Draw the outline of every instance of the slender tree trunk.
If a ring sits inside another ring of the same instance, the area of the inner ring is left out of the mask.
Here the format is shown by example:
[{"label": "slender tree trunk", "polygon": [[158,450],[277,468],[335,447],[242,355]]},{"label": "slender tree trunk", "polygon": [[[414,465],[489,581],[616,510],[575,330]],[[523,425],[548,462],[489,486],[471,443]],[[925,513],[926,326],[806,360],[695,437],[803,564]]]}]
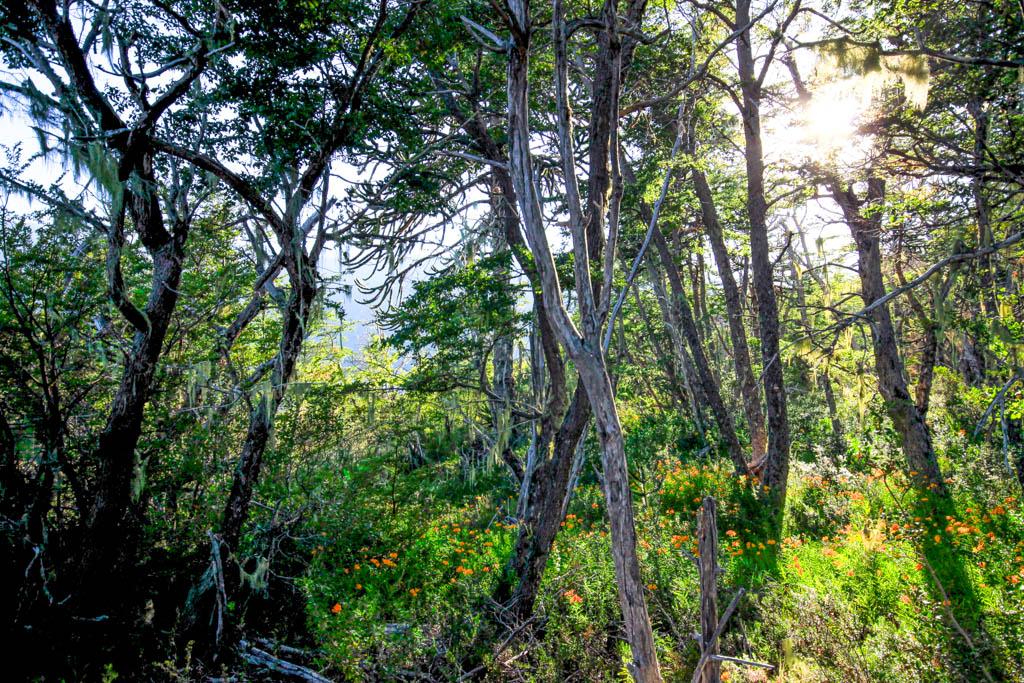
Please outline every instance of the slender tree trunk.
[{"label": "slender tree trunk", "polygon": [[504,604],[513,624],[524,622],[532,614],[550,552],[564,516],[564,502],[568,498],[572,466],[576,447],[583,435],[591,414],[589,403],[581,383],[577,388],[564,419],[554,439],[553,451],[537,464],[528,490],[524,517],[520,521],[515,545],[506,572],[495,593],[495,600]]},{"label": "slender tree trunk", "polygon": [[674,311],[671,300],[665,288],[664,281],[661,271],[657,266],[653,255],[649,253],[646,255],[649,275],[661,311],[663,324],[668,333],[673,350],[673,361],[677,375],[683,378],[686,397],[689,403],[691,414],[702,440],[706,443],[705,419],[702,407],[708,403],[694,375],[693,366],[680,332],[680,324]]},{"label": "slender tree trunk", "polygon": [[[671,338],[673,332],[668,324],[669,319],[667,315],[668,305],[667,297],[656,291],[656,295],[662,315],[663,327],[669,334],[672,351],[666,351],[657,334],[655,326],[640,296],[639,289],[634,285],[633,289],[639,315],[644,326],[644,331],[650,342],[656,361],[665,368],[666,377],[673,403],[677,409],[686,402],[691,401],[691,417],[695,420],[695,408],[692,402],[692,394],[686,387],[682,378],[683,372],[679,356],[675,351],[676,345],[675,340]],[[649,272],[654,280],[659,275],[652,265],[653,261],[650,257],[646,258]]]},{"label": "slender tree trunk", "polygon": [[[837,454],[845,453],[847,446],[843,425],[839,416],[829,367],[827,365],[825,372],[819,376],[819,383],[825,398],[831,425],[832,437]],[[825,276],[818,275],[813,267],[802,227],[798,223],[796,227],[804,259],[806,270],[819,286],[826,297],[830,297],[829,284],[826,271]],[[796,265],[800,260],[792,250],[790,255],[794,265],[794,278],[796,283],[801,314],[801,320],[806,334],[810,335],[813,331],[807,314],[804,290],[802,280],[799,274],[795,272]]]},{"label": "slender tree trunk", "polygon": [[[717,519],[717,505],[714,497],[706,496],[703,502],[698,530],[700,555],[699,560],[701,636],[701,645],[702,655],[709,650],[711,655],[719,654],[719,641],[711,639],[718,627],[717,581],[721,570],[717,562],[718,542]],[[701,683],[721,683],[721,663],[712,659],[704,665],[700,679]]]},{"label": "slender tree trunk", "polygon": [[304,265],[302,281],[295,283],[286,308],[281,341],[271,374],[269,391],[255,397],[247,433],[233,477],[232,487],[222,516],[221,537],[226,551],[237,554],[241,537],[247,522],[252,500],[254,486],[258,480],[278,407],[285,394],[301,352],[316,293],[315,274],[309,265]]},{"label": "slender tree trunk", "polygon": [[[492,425],[500,458],[509,468],[515,478],[521,483],[525,472],[521,463],[514,450],[517,440],[517,434],[512,422],[512,408],[515,397],[514,362],[514,341],[511,334],[503,334],[495,341],[492,353],[493,393],[490,403]],[[495,249],[500,252],[508,248],[503,214],[509,211],[501,195],[499,185],[491,188],[490,198],[492,214],[497,225],[495,232]],[[511,276],[506,267],[498,275],[508,280]]]},{"label": "slender tree trunk", "polygon": [[728,251],[710,187],[703,172],[695,168],[691,172],[697,197],[701,208],[703,224],[710,241],[722,286],[733,353],[733,360],[750,435],[753,462],[761,462],[767,450],[767,435],[759,391],[751,362],[745,327],[743,323],[743,308],[741,294],[732,272]]},{"label": "slender tree trunk", "polygon": [[623,617],[626,634],[634,659],[631,673],[639,683],[656,683],[661,681],[652,629],[647,610],[639,562],[636,552],[637,539],[624,443],[611,385],[600,350],[574,357],[593,409],[602,452],[605,497],[611,532],[611,548],[615,570],[620,607]]},{"label": "slender tree trunk", "polygon": [[[981,175],[974,175],[971,180],[971,186],[978,232],[977,237],[978,247],[989,247],[994,241],[992,229],[991,212],[985,192],[984,181]],[[988,137],[988,113],[981,101],[971,101],[968,105],[968,110],[974,122],[974,142],[973,153],[975,163],[982,167],[986,162],[986,148]],[[993,316],[998,314],[994,291],[994,277],[991,254],[978,259],[977,268],[981,290],[981,302],[986,315]]]},{"label": "slender tree trunk", "polygon": [[929,321],[924,330],[924,343],[918,365],[918,375],[915,387],[915,403],[922,417],[926,416],[929,408],[931,392],[938,351],[938,326]]},{"label": "slender tree trunk", "polygon": [[837,451],[841,454],[846,451],[847,445],[843,425],[838,413],[832,382],[830,374],[827,370],[820,378],[821,387],[826,400],[826,403],[829,414],[833,440]]},{"label": "slender tree trunk", "polygon": [[735,25],[742,29],[737,42],[737,60],[743,104],[741,112],[746,150],[747,192],[747,212],[750,224],[751,259],[754,289],[757,301],[765,400],[767,408],[768,448],[760,479],[780,515],[784,506],[789,467],[790,438],[782,362],[780,355],[780,328],[768,234],[764,178],[764,168],[760,121],[760,103],[761,89],[753,56],[750,8],[750,0],[737,0]]},{"label": "slender tree trunk", "polygon": [[[880,392],[884,398],[887,412],[900,439],[913,481],[923,488],[945,493],[945,486],[924,417],[908,393],[903,362],[899,355],[895,333],[888,307],[882,304],[868,312],[874,349],[875,363]],[[884,184],[880,179],[872,178],[868,180],[868,193],[866,201],[859,200],[850,189],[843,190],[836,181],[830,182],[829,190],[842,211],[858,249],[858,268],[861,279],[863,301],[869,306],[886,294],[881,267],[880,238],[881,214],[864,217],[862,206],[867,203],[878,205],[884,200]]]},{"label": "slender tree trunk", "polygon": [[21,514],[27,485],[19,466],[18,454],[16,449],[17,441],[13,431],[8,420],[4,405],[0,401],[0,514],[12,519]]},{"label": "slender tree trunk", "polygon": [[732,419],[721,397],[718,385],[713,378],[686,296],[682,280],[663,235],[655,229],[653,236],[653,241],[668,277],[669,283],[672,290],[674,307],[682,335],[686,340],[709,406],[719,428],[720,436],[724,441],[730,457],[738,474],[747,474],[747,465],[742,448],[737,439]]}]

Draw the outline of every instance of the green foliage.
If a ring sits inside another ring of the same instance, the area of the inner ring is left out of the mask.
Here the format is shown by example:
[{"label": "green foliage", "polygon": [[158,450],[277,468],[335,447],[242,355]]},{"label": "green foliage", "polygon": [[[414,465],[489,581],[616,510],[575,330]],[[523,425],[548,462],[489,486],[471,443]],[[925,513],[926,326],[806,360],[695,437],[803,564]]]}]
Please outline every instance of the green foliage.
[{"label": "green foliage", "polygon": [[507,250],[464,264],[454,264],[413,285],[413,292],[394,310],[382,315],[382,321],[391,331],[385,342],[392,348],[418,360],[411,378],[415,386],[422,389],[443,387],[476,382],[481,366],[499,336],[515,337],[522,334],[527,317],[515,309],[521,292],[510,276],[511,255]]}]

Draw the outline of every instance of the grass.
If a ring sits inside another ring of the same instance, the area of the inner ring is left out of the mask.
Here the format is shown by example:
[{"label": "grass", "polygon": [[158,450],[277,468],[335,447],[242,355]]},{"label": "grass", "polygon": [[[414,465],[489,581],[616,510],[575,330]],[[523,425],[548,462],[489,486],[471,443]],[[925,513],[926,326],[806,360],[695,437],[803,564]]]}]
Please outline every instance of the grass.
[{"label": "grass", "polygon": [[[690,636],[698,622],[697,573],[685,550],[693,554],[699,501],[711,494],[719,501],[723,606],[741,585],[749,590],[723,639],[724,653],[779,664],[772,681],[892,680],[1010,680],[1024,678],[1021,613],[1024,585],[1024,510],[1008,487],[950,476],[951,498],[943,502],[914,492],[901,472],[878,469],[858,473],[796,463],[792,475],[783,537],[775,540],[754,496],[753,483],[731,475],[727,467],[664,457],[652,462],[635,488],[641,561],[666,680],[688,680],[699,653]],[[309,567],[301,584],[307,598],[309,625],[322,653],[320,663],[348,679],[391,677],[426,667],[455,676],[460,661],[481,645],[476,637],[490,594],[515,541],[514,498],[496,472],[465,482],[441,462],[404,473],[371,467],[345,487],[354,516],[319,519],[319,533],[308,541]],[[488,650],[482,660],[495,678],[518,675],[527,680],[614,680],[622,675],[625,650],[620,639],[617,601],[602,497],[596,481],[583,480],[552,552],[538,606],[542,638],[527,651],[510,647],[495,657]],[[764,670],[729,667],[724,675],[732,680],[767,680]]]}]

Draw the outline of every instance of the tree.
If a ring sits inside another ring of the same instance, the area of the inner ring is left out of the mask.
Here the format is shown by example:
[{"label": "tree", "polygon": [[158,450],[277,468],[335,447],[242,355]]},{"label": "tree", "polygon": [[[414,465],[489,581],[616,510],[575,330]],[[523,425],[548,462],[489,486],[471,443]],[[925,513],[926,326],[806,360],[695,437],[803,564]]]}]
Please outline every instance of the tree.
[{"label": "tree", "polygon": [[[80,162],[100,184],[108,205],[107,216],[97,225],[107,236],[108,296],[133,332],[118,388],[90,456],[97,467],[87,506],[81,510],[81,552],[75,570],[67,572],[75,587],[69,590],[73,613],[88,620],[113,613],[119,628],[132,629],[140,596],[122,587],[133,584],[140,557],[144,512],[138,504],[143,464],[138,461],[136,449],[168,327],[178,302],[178,289],[194,212],[191,173],[163,174],[154,140],[163,121],[185,97],[207,67],[211,57],[229,41],[228,17],[222,10],[188,13],[160,12],[153,17],[168,34],[163,40],[138,40],[141,7],[132,4],[119,13],[105,7],[86,12],[82,18],[84,31],[76,32],[71,15],[51,1],[30,2],[25,11],[12,13],[4,27],[6,56],[26,74],[36,74],[54,93],[45,95],[29,78],[23,84],[4,83],[4,91],[24,100],[38,119],[43,139],[53,138],[64,153]],[[121,263],[126,231],[130,227],[145,248],[151,261],[149,290],[144,305],[136,304],[125,287]],[[106,48],[103,53],[123,76],[124,88],[118,93],[94,80],[94,50],[101,39]],[[17,188],[67,207],[67,203],[16,180]],[[175,77],[157,86],[147,66]],[[132,42],[137,51],[134,63],[129,55]]]},{"label": "tree", "polygon": [[[562,301],[561,287],[548,242],[530,147],[529,62],[533,21],[528,0],[510,3],[510,12],[505,18],[511,33],[508,72],[508,132],[510,143],[510,169],[518,202],[520,221],[539,273],[542,296],[558,338],[579,371],[594,414],[601,443],[605,493],[612,533],[612,546],[620,603],[633,658],[632,673],[639,682],[661,680],[636,552],[636,536],[621,427],[615,405],[614,392],[607,372],[601,335],[602,323],[609,310],[612,257],[606,258],[602,274],[603,287],[596,298],[591,279],[588,233],[603,223],[605,214],[592,211],[584,218],[576,176],[576,164],[568,98],[567,29],[561,0],[553,3],[553,38],[558,145],[575,260],[576,293],[579,298],[582,332],[573,323]],[[590,129],[591,177],[606,165],[611,171],[612,193],[608,207],[609,223],[607,251],[613,255],[617,236],[621,193],[617,124],[621,58],[615,2],[606,2],[602,11],[604,49],[598,54],[593,92],[608,92],[607,108],[594,104]],[[607,157],[593,158],[595,149],[606,150]],[[595,203],[600,192],[588,196]]]}]

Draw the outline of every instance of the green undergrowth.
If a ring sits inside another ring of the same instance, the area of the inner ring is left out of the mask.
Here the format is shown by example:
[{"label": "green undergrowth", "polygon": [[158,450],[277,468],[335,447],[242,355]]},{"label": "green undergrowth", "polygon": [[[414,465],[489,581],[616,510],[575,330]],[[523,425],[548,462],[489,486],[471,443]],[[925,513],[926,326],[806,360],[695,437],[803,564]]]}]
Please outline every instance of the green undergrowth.
[{"label": "green undergrowth", "polygon": [[[697,520],[703,496],[713,495],[719,502],[721,610],[742,586],[747,591],[723,639],[724,653],[780,666],[772,680],[986,680],[1014,680],[1022,676],[1021,584],[1024,579],[1024,513],[1009,487],[950,479],[950,500],[919,496],[899,471],[879,469],[856,473],[798,465],[792,474],[785,527],[781,538],[774,537],[760,510],[752,482],[732,475],[728,467],[676,458],[658,459],[634,485],[639,548],[650,608],[667,680],[687,680],[699,654],[690,636],[698,624],[697,574],[693,561]],[[621,674],[627,651],[622,644],[603,498],[592,471],[579,486],[549,562],[537,611],[537,638],[526,646],[517,643],[499,652],[478,637],[497,578],[511,552],[517,534],[513,493],[498,472],[467,481],[443,461],[398,474],[388,483],[371,463],[345,487],[353,514],[341,519],[320,517],[318,534],[308,541],[311,566],[301,584],[308,598],[308,619],[322,649],[321,663],[347,678],[387,678],[422,669],[457,678],[460,664],[474,654],[495,679],[508,678],[513,670],[530,680],[560,680],[574,671],[590,680],[612,680]],[[725,676],[734,680],[767,680],[763,669],[726,666]]]}]

